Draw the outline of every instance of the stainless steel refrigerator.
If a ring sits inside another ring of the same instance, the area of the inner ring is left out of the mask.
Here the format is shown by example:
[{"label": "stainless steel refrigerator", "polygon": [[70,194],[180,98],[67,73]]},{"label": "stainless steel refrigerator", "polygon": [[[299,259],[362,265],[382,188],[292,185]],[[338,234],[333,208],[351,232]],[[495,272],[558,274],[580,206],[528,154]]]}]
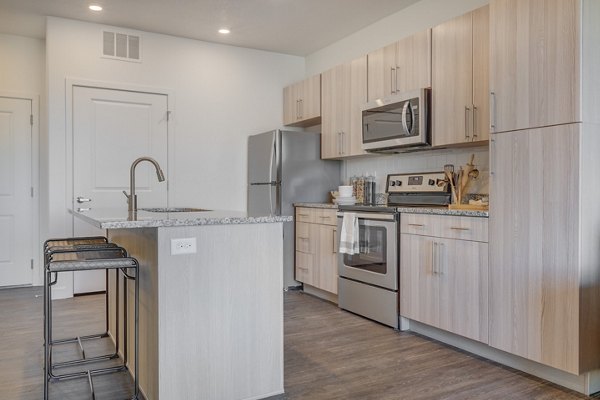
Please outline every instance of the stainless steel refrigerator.
[{"label": "stainless steel refrigerator", "polygon": [[[248,138],[248,172],[247,205],[248,214],[252,216],[279,215],[294,215],[293,203],[304,202],[324,202],[328,200],[329,191],[337,189],[341,179],[340,161],[320,160],[320,133],[297,131],[274,130],[260,134]],[[284,288],[300,285],[294,278],[294,223],[284,223]]]}]

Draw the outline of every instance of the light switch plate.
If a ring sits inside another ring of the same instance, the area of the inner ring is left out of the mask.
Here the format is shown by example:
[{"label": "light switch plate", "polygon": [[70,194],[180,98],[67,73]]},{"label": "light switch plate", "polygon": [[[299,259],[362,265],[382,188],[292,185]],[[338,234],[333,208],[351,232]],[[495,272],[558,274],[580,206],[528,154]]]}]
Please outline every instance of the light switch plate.
[{"label": "light switch plate", "polygon": [[171,255],[192,254],[197,253],[196,237],[186,238],[171,239]]}]

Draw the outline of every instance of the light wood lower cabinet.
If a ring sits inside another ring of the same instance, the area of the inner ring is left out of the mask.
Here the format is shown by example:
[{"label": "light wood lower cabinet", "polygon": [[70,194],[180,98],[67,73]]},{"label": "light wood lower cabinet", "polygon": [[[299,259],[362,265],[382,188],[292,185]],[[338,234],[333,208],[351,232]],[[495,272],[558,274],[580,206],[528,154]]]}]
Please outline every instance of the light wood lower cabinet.
[{"label": "light wood lower cabinet", "polygon": [[[325,209],[302,207],[297,207],[296,212],[296,280],[316,288],[336,295],[338,288],[337,257],[337,251],[338,247],[336,209]],[[300,221],[311,221],[309,222],[298,222]]]},{"label": "light wood lower cabinet", "polygon": [[[488,343],[488,243],[475,241],[405,233],[401,233],[400,248],[400,315],[483,343]],[[420,220],[425,226],[431,218],[460,219],[466,217],[410,215]],[[488,221],[478,218],[476,224]],[[454,224],[460,227],[460,220]]]}]

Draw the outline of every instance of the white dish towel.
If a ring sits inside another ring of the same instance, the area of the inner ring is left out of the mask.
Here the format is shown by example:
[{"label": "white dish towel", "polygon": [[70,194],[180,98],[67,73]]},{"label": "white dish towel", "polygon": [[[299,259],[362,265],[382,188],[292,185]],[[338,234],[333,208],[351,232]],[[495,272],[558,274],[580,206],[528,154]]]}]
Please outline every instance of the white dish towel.
[{"label": "white dish towel", "polygon": [[359,254],[359,227],[358,218],[356,217],[356,213],[351,213],[347,212],[343,214],[342,225],[339,244],[339,252],[351,255]]}]

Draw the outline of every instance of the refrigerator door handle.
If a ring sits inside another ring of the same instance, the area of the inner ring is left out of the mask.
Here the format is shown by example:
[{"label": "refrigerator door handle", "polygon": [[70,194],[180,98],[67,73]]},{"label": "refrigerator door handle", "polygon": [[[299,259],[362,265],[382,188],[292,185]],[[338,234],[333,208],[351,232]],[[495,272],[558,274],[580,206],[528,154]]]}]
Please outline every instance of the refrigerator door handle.
[{"label": "refrigerator door handle", "polygon": [[275,133],[272,139],[271,152],[269,170],[269,181],[271,185],[269,189],[270,216],[274,214],[273,209],[273,187],[275,182],[273,178],[273,169],[275,161],[277,154],[277,133]]}]

